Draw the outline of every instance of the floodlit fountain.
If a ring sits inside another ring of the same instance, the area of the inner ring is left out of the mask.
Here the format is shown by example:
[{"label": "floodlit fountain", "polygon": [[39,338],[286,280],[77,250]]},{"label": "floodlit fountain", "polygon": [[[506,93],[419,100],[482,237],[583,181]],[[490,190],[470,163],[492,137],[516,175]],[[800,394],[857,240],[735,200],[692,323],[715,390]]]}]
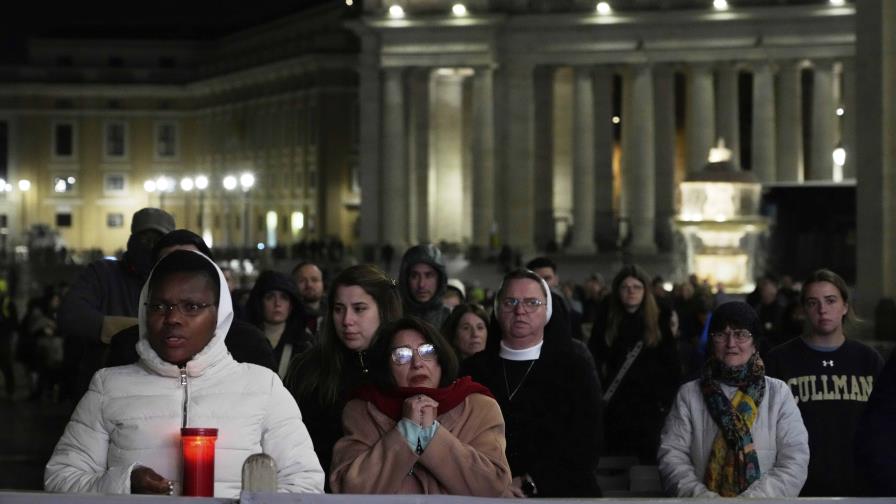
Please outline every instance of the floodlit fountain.
[{"label": "floodlit fountain", "polygon": [[720,140],[718,146],[710,151],[709,162],[701,171],[690,175],[680,184],[681,198],[681,210],[674,222],[683,239],[683,268],[688,275],[694,274],[714,285],[721,284],[728,293],[743,293],[752,291],[755,287],[755,273],[764,265],[763,252],[760,246],[761,239],[768,229],[768,220],[758,213],[762,186],[750,172],[742,171],[731,159],[731,150],[724,148],[724,141]]}]

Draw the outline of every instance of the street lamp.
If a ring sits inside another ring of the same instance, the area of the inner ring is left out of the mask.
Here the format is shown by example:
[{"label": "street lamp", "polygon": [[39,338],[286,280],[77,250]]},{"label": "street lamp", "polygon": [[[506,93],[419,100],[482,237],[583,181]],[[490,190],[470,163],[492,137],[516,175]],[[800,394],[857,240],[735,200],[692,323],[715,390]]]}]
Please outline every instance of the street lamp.
[{"label": "street lamp", "polygon": [[164,176],[160,176],[155,181],[157,189],[159,193],[159,208],[164,210],[164,198],[165,194],[173,191],[175,185],[174,180],[169,177]]},{"label": "street lamp", "polygon": [[239,181],[243,194],[243,249],[240,258],[245,259],[246,250],[248,249],[249,245],[249,191],[255,184],[255,176],[251,173],[245,172],[240,175]]},{"label": "street lamp", "polygon": [[[22,223],[21,230],[21,238],[23,244],[27,242],[26,237],[27,224],[26,213],[26,193],[31,189],[31,182],[27,179],[22,179],[18,181],[17,185],[20,192],[21,206],[21,217]],[[9,184],[5,184],[9,187]]]},{"label": "street lamp", "polygon": [[204,235],[204,201],[205,191],[208,187],[209,183],[207,176],[203,175],[198,175],[195,179],[195,186],[198,192],[199,198],[198,227],[200,231],[200,235]]},{"label": "street lamp", "polygon": [[[232,216],[232,202],[230,197],[226,197],[227,205],[227,226],[225,226],[226,232],[226,242],[228,246],[234,246],[231,237],[231,230],[233,217]],[[222,181],[222,185],[225,190],[229,192],[234,190],[238,186],[238,181],[236,177],[232,175],[226,175]]]}]

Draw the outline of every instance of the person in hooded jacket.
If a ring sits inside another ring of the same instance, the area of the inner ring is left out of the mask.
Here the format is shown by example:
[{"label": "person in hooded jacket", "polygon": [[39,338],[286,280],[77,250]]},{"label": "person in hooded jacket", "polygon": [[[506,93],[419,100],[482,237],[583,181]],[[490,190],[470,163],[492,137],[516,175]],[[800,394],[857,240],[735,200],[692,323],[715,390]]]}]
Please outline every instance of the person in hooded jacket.
[{"label": "person in hooded jacket", "polygon": [[323,488],[323,474],[297,405],[272,370],[251,364],[234,362],[223,342],[233,318],[232,304],[222,272],[208,257],[194,251],[178,250],[160,259],[143,288],[139,298],[140,341],[137,346],[140,363],[102,369],[94,375],[45,468],[44,483],[46,491],[73,493],[136,493],[181,495],[182,455],[180,429],[190,427],[217,428],[213,496],[237,499],[241,490],[241,467],[248,456],[260,452],[270,455],[276,463],[278,492],[320,493]]},{"label": "person in hooded jacket", "polygon": [[405,252],[400,268],[399,285],[405,315],[415,316],[427,322],[439,329],[451,313],[451,309],[443,305],[443,298],[447,288],[448,279],[441,251],[435,245],[427,244],[412,247]]},{"label": "person in hooded jacket", "polygon": [[306,325],[305,316],[295,283],[288,275],[269,270],[261,273],[251,291],[247,303],[249,321],[263,331],[273,350],[278,375],[282,378],[286,375],[291,359],[309,349],[313,342],[310,336],[305,330]]},{"label": "person in hooded jacket", "polygon": [[104,365],[109,342],[116,333],[137,324],[138,298],[142,287],[153,265],[152,258],[153,245],[165,234],[175,229],[175,219],[163,210],[156,208],[144,208],[133,214],[127,248],[121,260],[101,259],[89,264],[72,285],[63,299],[57,314],[57,328],[67,339],[65,357],[67,363],[66,367],[76,373],[72,378],[72,394],[76,400],[83,394],[93,373]]},{"label": "person in hooded jacket", "polygon": [[[248,322],[241,320],[235,316],[225,338],[226,347],[236,361],[256,364],[277,371],[271,346],[261,330]],[[194,250],[214,260],[211,251],[200,236],[186,229],[178,229],[165,234],[153,247],[153,263],[176,250]],[[110,367],[135,363],[140,360],[135,346],[139,340],[138,326],[134,325],[118,333],[112,338],[105,367]]]}]

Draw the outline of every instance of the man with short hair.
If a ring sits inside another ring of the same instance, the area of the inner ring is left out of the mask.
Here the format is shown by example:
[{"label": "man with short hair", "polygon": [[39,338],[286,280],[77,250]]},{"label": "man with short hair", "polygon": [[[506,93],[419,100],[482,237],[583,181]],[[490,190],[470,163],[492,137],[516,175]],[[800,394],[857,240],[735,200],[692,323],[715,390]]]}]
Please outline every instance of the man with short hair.
[{"label": "man with short hair", "polygon": [[[89,264],[72,285],[60,305],[57,317],[59,330],[82,349],[80,359],[70,365],[77,369],[73,391],[76,401],[83,395],[94,372],[104,366],[109,343],[114,335],[127,328],[136,325],[140,291],[153,266],[152,249],[162,236],[176,229],[174,218],[163,210],[156,208],[143,208],[133,215],[127,248],[121,260],[111,259],[101,259]],[[78,357],[67,350],[66,360]]]},{"label": "man with short hair", "polygon": [[808,323],[808,330],[803,336],[792,339],[771,350],[766,361],[766,375],[784,380],[791,388],[808,432],[811,457],[806,482],[799,496],[861,496],[866,490],[861,474],[854,467],[854,439],[858,422],[873,389],[875,381],[883,366],[883,361],[876,350],[856,340],[846,338],[843,325],[845,320],[854,318],[851,307],[848,287],[840,276],[830,270],[818,270],[802,286],[801,301]]},{"label": "man with short hair", "polygon": [[451,310],[443,305],[443,299],[447,286],[447,276],[441,252],[434,244],[414,246],[407,250],[402,259],[399,280],[399,288],[402,299],[405,314],[415,316],[428,322],[439,329],[450,314]]},{"label": "man with short hair", "polygon": [[544,256],[540,256],[531,260],[526,264],[526,268],[534,272],[546,282],[555,298],[559,301],[555,307],[555,311],[562,312],[560,319],[568,321],[570,334],[577,340],[582,340],[584,335],[581,328],[582,314],[574,310],[570,301],[559,288],[560,280],[557,271],[557,266],[555,262],[549,258]]},{"label": "man with short hair", "polygon": [[315,263],[304,261],[297,264],[292,271],[292,276],[297,286],[300,299],[305,309],[307,325],[307,331],[313,341],[317,341],[323,317],[326,312],[324,305],[324,284],[322,271]]}]

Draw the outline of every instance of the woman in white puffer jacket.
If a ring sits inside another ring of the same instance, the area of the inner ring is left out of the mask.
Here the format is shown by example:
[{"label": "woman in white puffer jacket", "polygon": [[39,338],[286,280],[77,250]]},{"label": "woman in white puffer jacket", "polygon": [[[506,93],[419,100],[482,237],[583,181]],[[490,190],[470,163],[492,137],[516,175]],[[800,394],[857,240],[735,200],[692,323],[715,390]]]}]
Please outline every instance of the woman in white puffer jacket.
[{"label": "woman in white puffer jacket", "polygon": [[137,349],[141,361],[131,365],[102,369],[94,375],[88,391],[77,406],[46,467],[44,482],[46,491],[68,492],[181,494],[182,464],[180,427],[217,428],[214,496],[233,498],[240,496],[242,463],[253,453],[268,453],[277,463],[279,492],[322,493],[324,475],[296,404],[274,372],[256,365],[234,362],[223,341],[233,318],[232,302],[223,273],[210,259],[199,253],[180,249],[160,259],[141,292],[138,318],[140,333]]}]

